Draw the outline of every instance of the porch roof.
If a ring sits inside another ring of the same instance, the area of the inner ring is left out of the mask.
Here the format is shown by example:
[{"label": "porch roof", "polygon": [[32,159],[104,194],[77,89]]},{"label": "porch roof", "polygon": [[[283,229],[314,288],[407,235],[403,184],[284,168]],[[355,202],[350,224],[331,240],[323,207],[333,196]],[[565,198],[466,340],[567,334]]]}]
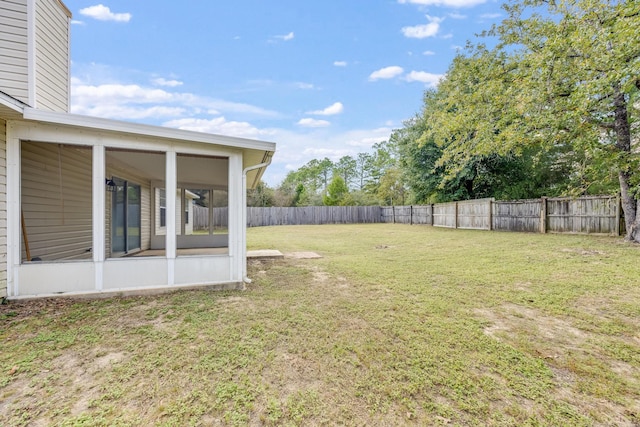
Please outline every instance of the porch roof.
[{"label": "porch roof", "polygon": [[[20,118],[27,120],[51,124],[75,127],[79,129],[107,132],[111,132],[124,135],[153,137],[158,139],[207,144],[243,151],[243,167],[246,168],[268,162],[275,151],[276,143],[270,142],[183,130],[172,128],[105,119],[67,113],[47,111],[24,106],[16,106],[10,110],[10,105],[4,106],[5,102],[0,102],[0,116],[5,116],[5,110],[14,112],[10,118]],[[253,188],[257,185],[267,167],[265,166],[247,172],[247,188]],[[23,114],[18,114],[21,109]],[[15,117],[16,114],[23,117]]]},{"label": "porch roof", "polygon": [[27,105],[1,91],[0,92],[0,118],[7,119],[17,119],[22,118],[23,111],[26,106]]}]

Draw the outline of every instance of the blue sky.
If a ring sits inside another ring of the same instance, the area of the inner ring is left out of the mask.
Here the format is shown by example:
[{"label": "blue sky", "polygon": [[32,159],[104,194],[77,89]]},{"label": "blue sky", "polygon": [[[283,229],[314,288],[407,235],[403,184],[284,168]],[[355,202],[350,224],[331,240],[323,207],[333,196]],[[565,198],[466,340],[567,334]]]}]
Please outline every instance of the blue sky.
[{"label": "blue sky", "polygon": [[291,0],[240,0],[144,1],[106,0],[101,3],[89,0],[64,0],[73,15],[71,35],[72,81],[72,113],[277,142],[277,154],[263,179],[271,186],[277,185],[290,170],[296,169],[312,159],[328,157],[336,162],[342,156],[368,151],[374,143],[386,140],[393,129],[420,110],[424,89],[435,86],[448,67],[456,52],[479,33],[505,17],[499,3],[492,0],[342,0],[311,1]]}]

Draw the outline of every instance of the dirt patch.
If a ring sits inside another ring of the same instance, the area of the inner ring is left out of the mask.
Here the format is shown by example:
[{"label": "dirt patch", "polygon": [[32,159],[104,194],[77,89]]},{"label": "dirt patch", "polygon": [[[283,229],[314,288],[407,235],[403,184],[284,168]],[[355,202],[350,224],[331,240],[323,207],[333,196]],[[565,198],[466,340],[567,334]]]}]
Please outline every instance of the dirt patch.
[{"label": "dirt patch", "polygon": [[[52,388],[68,390],[67,396],[76,396],[76,399],[62,400],[58,402],[60,410],[66,407],[71,416],[81,415],[89,409],[92,401],[100,397],[102,391],[100,387],[100,381],[96,379],[97,375],[117,364],[126,360],[127,356],[121,352],[111,352],[97,348],[89,355],[84,355],[71,352],[64,353],[41,368],[28,378],[20,379],[7,385],[2,391],[0,398],[0,413],[11,408],[12,412],[28,411],[34,414],[39,414],[40,403],[48,399],[48,390]],[[35,416],[29,425],[51,425],[50,420],[42,416]]]},{"label": "dirt patch", "polygon": [[569,320],[546,315],[539,310],[514,304],[506,304],[494,310],[482,309],[476,310],[476,314],[489,321],[489,325],[485,327],[484,332],[491,337],[518,347],[520,342],[525,341],[535,357],[540,357],[553,373],[553,380],[556,386],[554,393],[557,400],[566,402],[572,406],[582,408],[586,413],[599,414],[600,418],[606,425],[633,426],[640,425],[634,421],[635,415],[640,413],[640,404],[636,403],[626,406],[585,394],[580,388],[580,379],[573,370],[576,359],[593,357],[609,365],[613,371],[622,377],[640,377],[640,369],[628,363],[611,359],[598,346],[593,344],[598,338],[596,334],[576,328]]},{"label": "dirt patch", "polygon": [[599,250],[590,249],[574,248],[562,248],[561,252],[574,254],[584,256],[606,256],[607,254],[606,252]]},{"label": "dirt patch", "polygon": [[313,274],[313,278],[314,282],[319,282],[323,283],[328,281],[330,277],[328,273],[320,271],[314,271]]},{"label": "dirt patch", "polygon": [[17,321],[23,318],[32,316],[45,314],[49,316],[58,316],[69,307],[80,301],[70,298],[41,298],[41,299],[9,301],[8,303],[0,304],[0,321]]}]

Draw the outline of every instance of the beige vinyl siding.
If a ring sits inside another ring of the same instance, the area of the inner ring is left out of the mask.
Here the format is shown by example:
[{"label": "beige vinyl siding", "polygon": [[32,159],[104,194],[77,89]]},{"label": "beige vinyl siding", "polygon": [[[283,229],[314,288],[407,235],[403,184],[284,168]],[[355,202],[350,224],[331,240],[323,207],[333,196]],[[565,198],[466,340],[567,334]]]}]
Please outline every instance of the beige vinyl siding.
[{"label": "beige vinyl siding", "polygon": [[69,112],[69,17],[65,8],[56,0],[38,0],[36,10],[36,107],[52,111]]},{"label": "beige vinyl siding", "polygon": [[7,213],[6,190],[6,123],[4,120],[0,120],[0,298],[5,298],[7,294]]},{"label": "beige vinyl siding", "polygon": [[0,90],[13,97],[25,103],[29,103],[28,68],[28,53],[27,0],[1,0],[0,5]]},{"label": "beige vinyl siding", "polygon": [[[155,189],[157,190],[155,200],[155,235],[166,235],[166,225],[163,227],[160,226],[161,222],[160,206],[159,189]],[[175,207],[176,210],[175,221],[176,234],[181,236],[181,214],[184,215],[182,208],[181,188],[177,188]]]},{"label": "beige vinyl siding", "polygon": [[[82,147],[34,142],[23,142],[21,152],[21,207],[24,218],[26,234],[32,259],[36,256],[44,261],[51,261],[73,259],[92,259],[92,150],[88,147]],[[22,243],[22,261],[26,260],[25,242],[23,238]]]},{"label": "beige vinyl siding", "polygon": [[[134,173],[134,172],[107,165],[106,174],[107,177],[116,177],[128,181],[133,184],[140,185],[141,195],[141,250],[146,250],[150,248],[151,230],[151,184],[149,180]],[[105,253],[107,258],[111,257],[111,222],[112,200],[113,193],[106,192],[105,208],[106,212],[105,217]]]}]

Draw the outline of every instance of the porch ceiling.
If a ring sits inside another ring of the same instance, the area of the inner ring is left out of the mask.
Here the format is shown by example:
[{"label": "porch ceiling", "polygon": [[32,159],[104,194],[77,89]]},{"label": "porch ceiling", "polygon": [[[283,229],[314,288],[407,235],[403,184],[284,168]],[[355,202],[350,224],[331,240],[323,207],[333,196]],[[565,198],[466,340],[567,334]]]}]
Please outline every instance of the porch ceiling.
[{"label": "porch ceiling", "polygon": [[[224,158],[217,158],[179,155],[177,160],[178,174],[178,183],[198,184],[206,188],[213,186],[228,186],[228,160]],[[135,151],[107,150],[107,160],[109,166],[128,169],[151,180],[163,182],[165,178],[165,154]]]}]

